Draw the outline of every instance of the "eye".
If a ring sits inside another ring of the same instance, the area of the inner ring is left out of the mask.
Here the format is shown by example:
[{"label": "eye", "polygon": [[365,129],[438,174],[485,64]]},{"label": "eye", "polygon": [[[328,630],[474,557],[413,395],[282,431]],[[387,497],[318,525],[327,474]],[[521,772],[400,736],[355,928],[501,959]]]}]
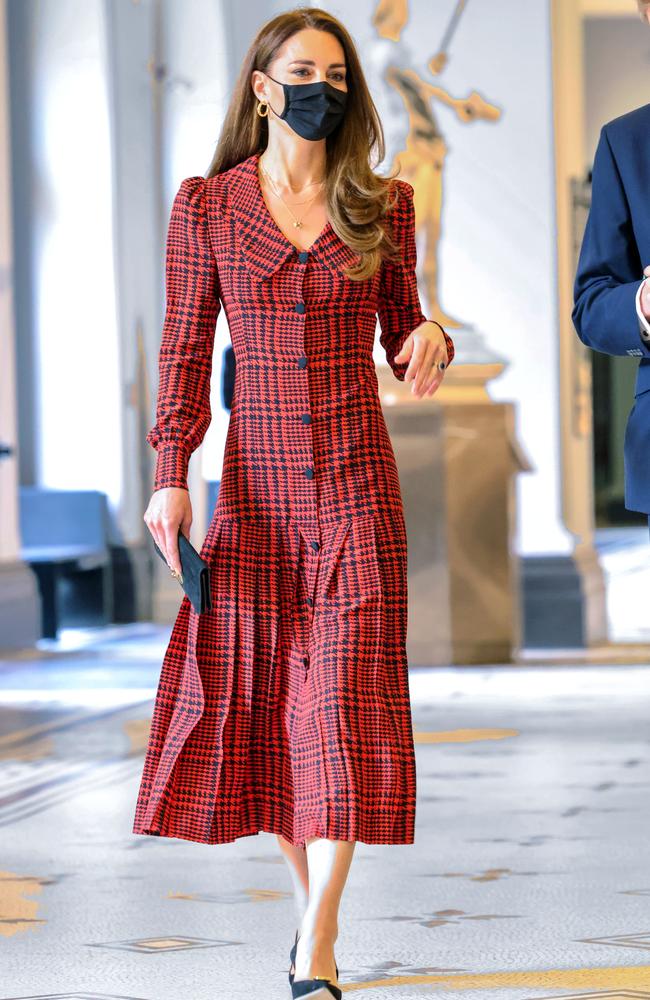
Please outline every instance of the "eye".
[{"label": "eye", "polygon": [[[304,78],[305,75],[309,75],[311,72],[311,70],[305,67],[301,67],[303,68],[298,68],[292,71],[292,74]],[[341,83],[345,81],[345,74],[339,71],[334,71],[331,76],[337,83]]]}]

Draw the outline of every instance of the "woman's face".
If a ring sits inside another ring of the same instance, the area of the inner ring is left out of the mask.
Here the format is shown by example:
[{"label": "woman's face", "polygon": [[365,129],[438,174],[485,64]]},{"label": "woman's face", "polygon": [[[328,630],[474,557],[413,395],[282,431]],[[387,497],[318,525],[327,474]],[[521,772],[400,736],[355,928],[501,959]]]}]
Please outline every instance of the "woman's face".
[{"label": "woman's face", "polygon": [[311,28],[305,28],[291,36],[284,44],[269,67],[269,72],[280,84],[258,71],[258,75],[255,85],[255,94],[258,99],[264,100],[268,97],[277,114],[281,114],[284,108],[284,94],[281,83],[296,84],[326,81],[334,87],[342,91],[347,91],[345,58],[343,47],[332,33]]}]

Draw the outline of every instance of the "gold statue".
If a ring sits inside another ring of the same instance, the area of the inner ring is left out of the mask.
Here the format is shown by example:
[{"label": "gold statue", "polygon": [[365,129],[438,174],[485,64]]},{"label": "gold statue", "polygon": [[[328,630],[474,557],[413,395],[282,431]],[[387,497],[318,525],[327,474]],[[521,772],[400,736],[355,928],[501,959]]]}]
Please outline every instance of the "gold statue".
[{"label": "gold statue", "polygon": [[[431,103],[436,100],[453,109],[459,120],[469,124],[479,120],[498,121],[502,113],[496,106],[485,101],[475,89],[464,98],[452,98],[443,87],[431,84],[413,69],[392,64],[387,66],[384,78],[400,95],[408,113],[408,132],[404,149],[396,154],[390,170],[398,166],[400,176],[413,185],[418,231],[425,230],[423,274],[429,301],[429,315],[446,327],[457,328],[465,325],[443,311],[439,302],[438,277],[438,259],[443,193],[443,183],[447,146]],[[372,22],[381,37],[398,42],[408,19],[408,0],[379,0]],[[440,76],[448,62],[448,47],[468,0],[458,0],[438,52],[429,59],[428,68],[433,76]]]}]

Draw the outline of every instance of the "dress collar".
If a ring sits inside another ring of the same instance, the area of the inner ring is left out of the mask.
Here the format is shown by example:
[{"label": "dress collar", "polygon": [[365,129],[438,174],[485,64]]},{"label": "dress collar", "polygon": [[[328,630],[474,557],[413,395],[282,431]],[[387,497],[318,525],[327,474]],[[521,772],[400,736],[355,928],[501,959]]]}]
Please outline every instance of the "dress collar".
[{"label": "dress collar", "polygon": [[[300,251],[282,232],[273,218],[265,202],[258,174],[258,162],[261,152],[255,152],[234,167],[230,203],[235,215],[237,232],[250,272],[258,279],[268,278],[287,260],[297,256]],[[358,256],[334,231],[328,221],[323,229],[307,252],[324,265],[334,271],[352,265],[358,260]]]}]

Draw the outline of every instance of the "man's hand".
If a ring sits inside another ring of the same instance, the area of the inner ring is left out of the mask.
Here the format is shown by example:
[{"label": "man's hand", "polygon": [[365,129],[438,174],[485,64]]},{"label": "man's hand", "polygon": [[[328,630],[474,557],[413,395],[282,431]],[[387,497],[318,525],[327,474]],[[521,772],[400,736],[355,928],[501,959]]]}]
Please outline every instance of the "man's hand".
[{"label": "man's hand", "polygon": [[178,548],[178,528],[188,539],[192,520],[192,512],[189,491],[179,487],[167,487],[154,491],[144,515],[144,519],[156,543],[163,553],[171,570],[175,571],[182,580],[181,566]]},{"label": "man's hand", "polygon": [[[648,321],[650,321],[650,281],[645,281],[641,291],[640,302],[641,310]],[[650,278],[650,264],[644,268],[644,274],[646,278]]]},{"label": "man's hand", "polygon": [[[406,339],[399,353],[395,355],[395,359],[399,364],[411,359],[406,371],[404,381],[413,381],[412,393],[420,398],[424,395],[433,395],[443,380],[448,363],[448,355],[445,339],[441,327],[432,321],[425,321],[413,330]],[[439,362],[444,362],[444,370],[438,367]]]}]

